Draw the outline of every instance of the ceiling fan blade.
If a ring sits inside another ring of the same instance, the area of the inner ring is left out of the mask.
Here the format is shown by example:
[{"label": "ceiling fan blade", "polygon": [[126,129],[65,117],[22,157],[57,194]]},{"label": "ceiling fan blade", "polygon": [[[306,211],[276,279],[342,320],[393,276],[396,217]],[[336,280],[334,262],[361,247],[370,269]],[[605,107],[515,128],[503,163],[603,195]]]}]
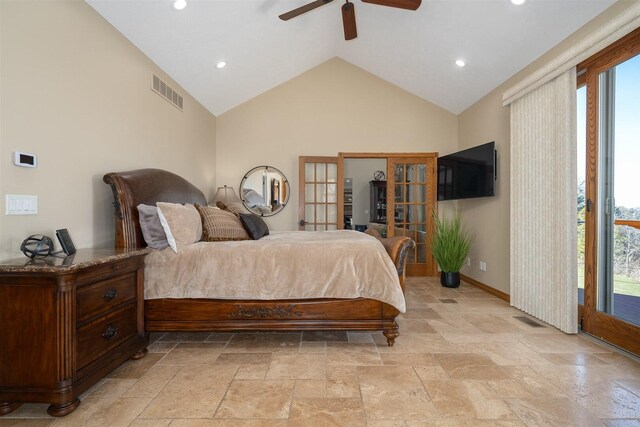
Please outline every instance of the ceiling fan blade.
[{"label": "ceiling fan blade", "polygon": [[421,0],[362,0],[363,2],[368,3],[391,7],[406,9],[411,10],[416,10],[421,4]]},{"label": "ceiling fan blade", "polygon": [[357,38],[357,33],[355,15],[355,9],[354,4],[347,1],[342,7],[342,13],[344,32],[345,40],[351,40]]},{"label": "ceiling fan blade", "polygon": [[280,20],[286,21],[317,8],[333,1],[334,0],[317,0],[302,6],[280,15],[279,16]]}]

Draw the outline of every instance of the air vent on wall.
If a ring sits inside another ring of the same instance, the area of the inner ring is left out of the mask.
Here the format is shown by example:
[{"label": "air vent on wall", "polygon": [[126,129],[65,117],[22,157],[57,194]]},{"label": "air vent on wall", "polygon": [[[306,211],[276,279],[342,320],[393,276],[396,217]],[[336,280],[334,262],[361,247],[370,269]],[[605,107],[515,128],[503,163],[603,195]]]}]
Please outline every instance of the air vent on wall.
[{"label": "air vent on wall", "polygon": [[157,93],[168,101],[176,107],[182,111],[183,109],[183,97],[176,92],[163,81],[155,75],[153,75],[152,90]]}]

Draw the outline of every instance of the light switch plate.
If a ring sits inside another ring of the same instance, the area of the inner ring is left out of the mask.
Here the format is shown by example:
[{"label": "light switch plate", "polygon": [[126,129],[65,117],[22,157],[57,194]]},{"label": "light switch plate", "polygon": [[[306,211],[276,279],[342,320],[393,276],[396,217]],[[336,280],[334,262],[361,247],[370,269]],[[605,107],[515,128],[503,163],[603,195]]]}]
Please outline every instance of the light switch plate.
[{"label": "light switch plate", "polygon": [[38,213],[37,199],[37,195],[18,195],[6,194],[5,207],[6,205],[6,215],[34,215]]}]

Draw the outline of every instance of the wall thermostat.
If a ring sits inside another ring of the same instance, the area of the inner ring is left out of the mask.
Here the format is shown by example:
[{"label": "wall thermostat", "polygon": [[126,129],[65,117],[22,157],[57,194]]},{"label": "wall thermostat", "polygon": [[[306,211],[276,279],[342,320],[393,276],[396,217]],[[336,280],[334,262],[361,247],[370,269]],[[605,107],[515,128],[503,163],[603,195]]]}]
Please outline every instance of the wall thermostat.
[{"label": "wall thermostat", "polygon": [[25,167],[30,167],[34,168],[37,167],[37,155],[21,152],[16,151],[14,154],[14,164],[18,166]]}]

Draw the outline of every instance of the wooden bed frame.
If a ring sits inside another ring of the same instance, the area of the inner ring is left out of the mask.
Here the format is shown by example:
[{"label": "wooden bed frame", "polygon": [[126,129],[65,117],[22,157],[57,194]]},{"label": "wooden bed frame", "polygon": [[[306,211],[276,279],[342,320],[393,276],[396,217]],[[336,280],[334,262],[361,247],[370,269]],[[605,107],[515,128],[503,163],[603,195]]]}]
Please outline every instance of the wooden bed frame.
[{"label": "wooden bed frame", "polygon": [[[251,300],[205,299],[161,299],[145,300],[145,328],[146,332],[179,331],[235,331],[258,330],[382,330],[390,347],[399,333],[395,318],[400,312],[391,305],[372,299],[358,298],[354,299]],[[137,206],[141,203],[151,205],[161,202],[208,204],[203,193],[184,179],[172,173],[157,169],[142,169],[132,171],[106,174],[103,179],[113,190],[115,213],[115,248],[136,249],[147,247],[139,225]],[[415,244],[407,237],[382,238],[378,235],[394,263],[404,292],[404,271],[408,250]]]}]

